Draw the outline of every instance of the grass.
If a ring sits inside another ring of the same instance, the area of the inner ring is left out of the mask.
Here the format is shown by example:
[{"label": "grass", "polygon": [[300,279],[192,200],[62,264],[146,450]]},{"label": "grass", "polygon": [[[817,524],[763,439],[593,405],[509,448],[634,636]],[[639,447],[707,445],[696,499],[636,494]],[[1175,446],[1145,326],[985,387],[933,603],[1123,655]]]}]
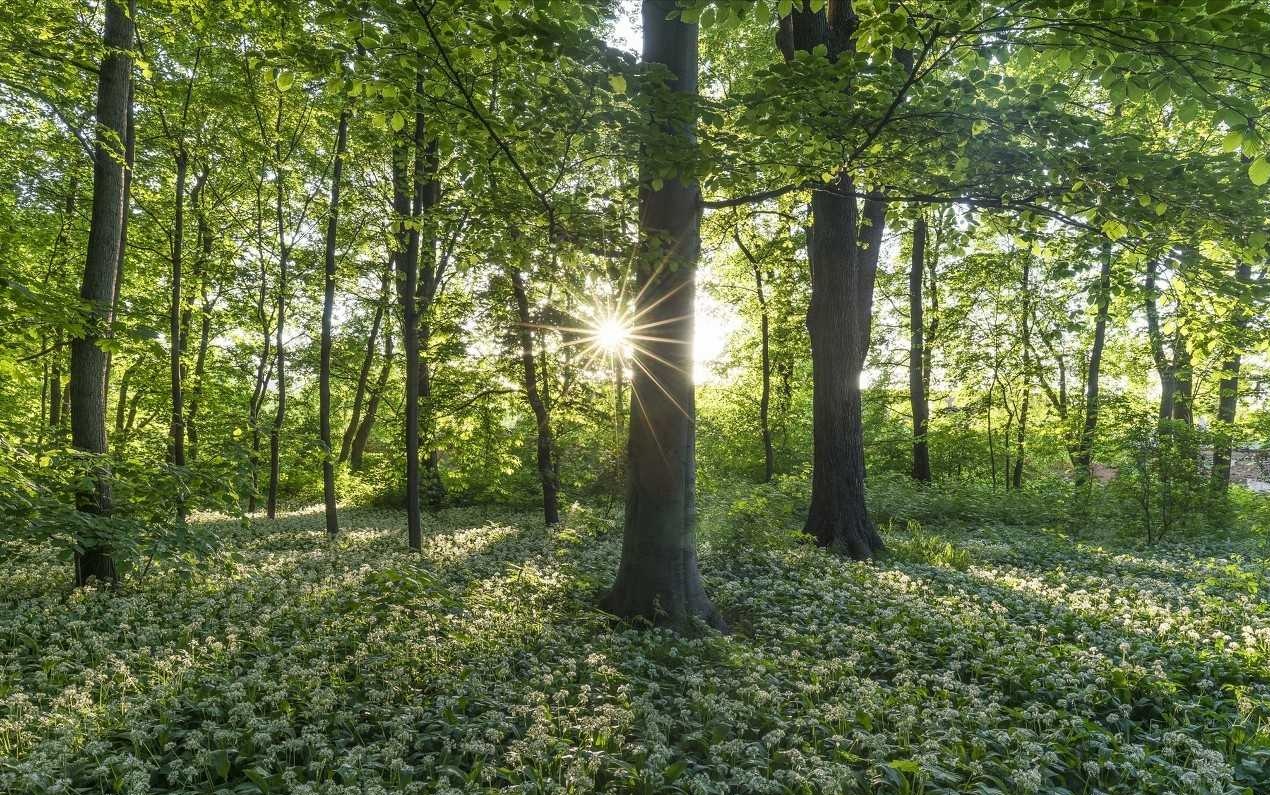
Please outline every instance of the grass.
[{"label": "grass", "polygon": [[1270,791],[1270,627],[1264,547],[1254,538],[1146,550],[1089,545],[1043,530],[894,530],[888,537],[897,551],[880,565],[848,563],[796,542],[753,547],[715,544],[702,553],[708,588],[736,631],[690,639],[616,624],[591,606],[617,565],[618,528],[582,508],[573,510],[563,529],[546,531],[529,515],[497,515],[464,508],[429,517],[423,554],[406,551],[403,516],[383,511],[346,511],[341,541],[325,542],[320,511],[310,509],[249,527],[218,526],[222,548],[188,577],[157,570],[114,593],[69,590],[66,564],[33,550],[0,573],[0,792],[377,793],[381,792],[866,793],[1254,793]]}]

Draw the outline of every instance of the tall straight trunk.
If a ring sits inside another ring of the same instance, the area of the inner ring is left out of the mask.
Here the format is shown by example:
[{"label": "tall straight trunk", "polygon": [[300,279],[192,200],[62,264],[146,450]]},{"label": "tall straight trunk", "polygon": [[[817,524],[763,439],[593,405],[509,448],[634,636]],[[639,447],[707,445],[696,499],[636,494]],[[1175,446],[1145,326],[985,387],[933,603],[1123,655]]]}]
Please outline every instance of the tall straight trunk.
[{"label": "tall straight trunk", "polygon": [[[171,290],[169,310],[169,332],[170,340],[169,361],[171,402],[170,409],[170,452],[172,464],[179,468],[185,466],[184,429],[185,412],[182,379],[183,330],[182,325],[183,297],[182,279],[183,275],[184,213],[186,185],[188,170],[188,155],[182,146],[175,154],[176,175],[173,235],[171,249]],[[184,506],[178,496],[177,516],[183,521],[185,513]]]},{"label": "tall straight trunk", "polygon": [[770,331],[770,318],[765,289],[763,270],[760,262],[744,243],[738,230],[734,230],[733,235],[735,241],[749,263],[755,280],[756,296],[760,312],[760,364],[761,386],[759,411],[760,432],[764,453],[764,469],[763,482],[770,482],[775,475],[775,460],[770,423],[771,380]]},{"label": "tall straight trunk", "polygon": [[416,298],[418,270],[417,265],[417,244],[412,253],[409,243],[410,233],[404,226],[412,220],[409,181],[409,148],[405,141],[399,140],[394,144],[392,170],[394,215],[397,226],[397,249],[395,256],[398,289],[402,313],[402,337],[405,354],[405,390],[404,425],[406,469],[406,505],[409,544],[412,549],[421,549],[422,538],[419,461],[419,343],[418,304]]},{"label": "tall straight trunk", "polygon": [[1023,267],[1021,289],[1023,304],[1020,323],[1021,365],[1022,391],[1019,403],[1016,432],[1016,451],[1012,479],[1012,485],[1015,490],[1021,490],[1025,460],[1025,447],[1031,388],[1031,329],[1030,325],[1032,305],[1030,276],[1031,256],[1025,256]]},{"label": "tall straight trunk", "polygon": [[[271,317],[265,311],[268,288],[267,272],[265,259],[262,254],[259,261],[259,280],[256,298],[255,312],[261,335],[261,345],[252,394],[248,405],[248,422],[251,434],[251,445],[250,462],[252,489],[248,499],[248,512],[254,513],[257,508],[259,487],[260,451],[261,444],[260,417],[272,372],[270,355],[272,350]],[[258,211],[257,216],[258,238],[263,247],[263,221],[258,193]]]},{"label": "tall straight trunk", "polygon": [[323,309],[320,348],[319,395],[319,430],[322,449],[322,466],[325,521],[328,536],[335,537],[339,533],[334,474],[334,455],[331,438],[331,388],[330,384],[332,343],[332,325],[335,291],[338,219],[343,162],[347,146],[349,110],[345,109],[340,114],[337,131],[325,244]]},{"label": "tall straight trunk", "polygon": [[[120,297],[125,275],[130,212],[136,137],[134,100],[136,87],[129,74],[128,105],[126,116],[126,126],[124,152],[123,204],[120,228],[120,239],[115,268],[115,277],[112,290],[111,311],[111,325],[120,305]],[[113,351],[107,351],[104,381],[104,388],[108,393],[112,369]]]},{"label": "tall straight trunk", "polygon": [[126,414],[128,403],[128,392],[132,375],[136,365],[125,369],[119,384],[119,391],[115,409],[114,432],[118,450],[124,431]]},{"label": "tall straight trunk", "polygon": [[1104,244],[1102,248],[1102,261],[1096,295],[1097,314],[1086,379],[1085,400],[1085,417],[1075,459],[1075,474],[1077,485],[1082,485],[1089,481],[1093,446],[1099,414],[1100,370],[1102,354],[1104,350],[1109,309],[1111,281],[1111,244]]},{"label": "tall straight trunk", "polygon": [[52,364],[49,379],[49,396],[50,394],[48,421],[49,425],[53,430],[53,434],[56,440],[63,421],[62,416],[63,393],[62,370],[63,349],[62,332],[58,331],[52,357]]},{"label": "tall straight trunk", "polygon": [[[134,30],[135,0],[124,5],[118,0],[107,0],[105,11],[104,43],[105,53],[100,64],[96,110],[96,131],[93,194],[90,230],[80,298],[88,308],[82,334],[71,343],[71,422],[73,447],[103,457],[107,452],[105,373],[106,356],[99,343],[108,335],[124,213],[125,148]],[[75,554],[75,584],[84,586],[92,577],[107,583],[118,580],[110,542],[90,537],[83,539]],[[77,508],[84,513],[102,516],[110,515],[112,499],[109,470],[104,461],[94,464],[94,488],[77,496]]]},{"label": "tall straight trunk", "polygon": [[276,518],[280,475],[280,437],[285,418],[287,401],[286,354],[284,335],[289,284],[289,265],[290,249],[286,241],[284,212],[285,182],[282,166],[282,150],[281,135],[283,112],[283,103],[280,95],[278,103],[274,142],[275,184],[275,209],[279,264],[274,348],[277,395],[275,415],[269,434],[270,474],[266,510],[268,519]]},{"label": "tall straight trunk", "polygon": [[925,275],[925,256],[927,240],[927,224],[924,218],[918,218],[914,223],[909,281],[910,315],[910,347],[909,370],[910,401],[913,423],[912,467],[911,476],[916,481],[931,482],[931,476],[928,447],[929,405],[926,389],[925,363],[929,360],[925,348],[924,304],[923,287]]},{"label": "tall straight trunk", "polygon": [[536,461],[543,499],[544,522],[549,526],[559,524],[558,492],[559,488],[557,472],[553,459],[553,442],[549,411],[543,393],[547,390],[545,381],[540,389],[531,326],[532,321],[524,279],[518,267],[509,267],[518,322],[517,333],[520,345],[523,383],[526,397],[535,416],[536,434]]},{"label": "tall straight trunk", "polygon": [[[419,363],[420,430],[421,444],[426,442],[427,448],[423,458],[423,480],[421,498],[430,510],[440,509],[445,500],[445,490],[439,467],[439,451],[436,444],[436,427],[433,391],[432,363],[430,353],[432,325],[431,320],[442,274],[439,269],[435,242],[431,237],[424,242],[421,229],[417,229],[414,237],[419,275],[417,289],[420,358]],[[416,147],[414,213],[420,221],[425,212],[440,202],[440,185],[436,178],[439,154],[437,141],[433,138],[424,146]],[[418,140],[424,140],[423,117],[420,113],[415,121]]]},{"label": "tall straight trunk", "polygon": [[[627,456],[627,491],[622,552],[615,582],[600,604],[615,615],[688,629],[697,618],[722,629],[724,621],[707,596],[699,573],[695,540],[695,397],[692,379],[692,351],[695,274],[699,251],[700,197],[697,183],[676,177],[665,179],[655,191],[650,184],[665,156],[651,145],[642,153],[640,203],[641,250],[638,265],[637,314],[643,322],[658,329],[658,337],[635,351]],[[665,88],[688,99],[697,96],[698,26],[666,17],[679,6],[674,0],[643,1],[643,62],[664,65],[670,74]],[[695,147],[694,124],[687,120],[654,118],[675,149]]]},{"label": "tall straight trunk", "polygon": [[391,371],[394,352],[394,339],[390,328],[384,328],[384,346],[383,359],[376,383],[370,395],[364,415],[354,437],[350,450],[350,464],[354,471],[362,471],[365,450],[376,419],[377,409],[387,386]]},{"label": "tall straight trunk", "polygon": [[356,386],[350,419],[342,438],[338,462],[342,463],[347,461],[360,424],[368,387],[370,371],[373,365],[378,344],[378,337],[390,293],[391,277],[391,267],[384,273],[381,283],[381,293],[376,305]]},{"label": "tall straight trunk", "polygon": [[208,297],[207,268],[212,256],[212,239],[203,202],[203,198],[208,172],[205,166],[195,181],[195,185],[191,192],[191,203],[196,212],[198,253],[195,263],[195,275],[198,280],[200,320],[199,338],[192,378],[192,383],[185,427],[188,444],[188,457],[192,462],[197,458],[199,439],[198,415],[203,393],[206,364],[210,344],[212,303]]},{"label": "tall straight trunk", "polygon": [[[1218,402],[1216,414],[1217,428],[1214,444],[1212,475],[1214,490],[1223,497],[1229,490],[1231,474],[1233,426],[1237,415],[1241,361],[1240,347],[1244,341],[1236,338],[1231,344],[1230,351],[1222,363]],[[1232,326],[1241,333],[1248,327],[1249,317],[1244,304],[1245,297],[1241,293],[1232,318]],[[1245,287],[1251,280],[1251,264],[1244,262],[1237,268],[1236,279],[1240,287]]]}]

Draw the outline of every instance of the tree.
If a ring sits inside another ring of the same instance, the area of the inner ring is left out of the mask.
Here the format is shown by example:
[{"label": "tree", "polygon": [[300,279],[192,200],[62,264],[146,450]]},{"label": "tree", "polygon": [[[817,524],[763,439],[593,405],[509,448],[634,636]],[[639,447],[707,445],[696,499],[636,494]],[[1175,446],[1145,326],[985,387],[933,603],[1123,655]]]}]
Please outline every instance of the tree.
[{"label": "tree", "polygon": [[665,89],[656,86],[657,72],[645,78],[658,131],[669,140],[648,143],[641,174],[639,284],[635,317],[658,330],[658,337],[635,351],[627,455],[627,493],[621,559],[614,584],[600,602],[605,610],[625,618],[638,618],[687,630],[697,618],[719,629],[725,623],[707,596],[699,573],[695,541],[695,406],[691,351],[695,267],[699,252],[699,188],[690,175],[679,174],[668,179],[659,177],[666,147],[691,147],[696,139],[691,122],[683,117],[685,103],[697,95],[698,25],[668,18],[677,7],[675,0],[643,0],[643,61],[667,69]]},{"label": "tree", "polygon": [[[109,469],[102,458],[108,453],[107,440],[105,376],[106,354],[100,344],[109,331],[124,212],[124,153],[130,92],[135,4],[107,1],[103,39],[106,50],[100,64],[97,94],[92,213],[87,254],[80,295],[89,310],[83,334],[71,340],[71,425],[73,446],[99,459],[94,462],[94,492],[79,495],[79,510],[100,517],[110,516],[112,500]],[[76,584],[83,586],[92,578],[112,583],[118,578],[108,539],[88,538],[82,540],[75,556]]]}]

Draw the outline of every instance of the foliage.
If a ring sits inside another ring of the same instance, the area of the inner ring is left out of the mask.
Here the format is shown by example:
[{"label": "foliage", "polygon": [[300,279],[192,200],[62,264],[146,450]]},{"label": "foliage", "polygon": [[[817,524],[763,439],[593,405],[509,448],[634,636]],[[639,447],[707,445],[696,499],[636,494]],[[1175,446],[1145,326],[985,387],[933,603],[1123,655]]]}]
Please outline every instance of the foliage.
[{"label": "foliage", "polygon": [[544,530],[529,517],[453,509],[430,520],[422,557],[404,550],[398,513],[347,511],[341,541],[324,542],[320,513],[309,510],[245,529],[232,522],[210,525],[224,543],[191,580],[153,577],[110,594],[89,589],[67,596],[60,562],[42,553],[0,573],[0,788],[7,791],[308,792],[575,791],[650,792],[1252,792],[1270,786],[1266,704],[1270,702],[1270,608],[1265,604],[1263,538],[1139,550],[1065,543],[1034,529],[984,528],[921,536],[924,549],[940,536],[970,558],[967,566],[897,556],[879,565],[850,564],[807,545],[705,550],[707,585],[737,631],[694,639],[614,625],[591,607],[592,593],[616,562],[618,536],[580,507],[562,530]]}]

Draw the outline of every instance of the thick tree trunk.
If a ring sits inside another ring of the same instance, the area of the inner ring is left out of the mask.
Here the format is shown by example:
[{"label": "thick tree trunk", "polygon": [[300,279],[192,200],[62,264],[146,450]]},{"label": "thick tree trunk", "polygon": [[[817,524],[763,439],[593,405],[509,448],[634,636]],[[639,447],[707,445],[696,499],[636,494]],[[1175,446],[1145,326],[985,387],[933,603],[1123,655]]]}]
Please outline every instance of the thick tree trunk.
[{"label": "thick tree trunk", "polygon": [[[135,6],[108,0],[105,11],[104,54],[100,65],[96,109],[96,137],[92,210],[87,254],[80,295],[88,310],[82,335],[72,340],[71,361],[71,429],[74,448],[103,457],[107,452],[105,373],[106,356],[99,344],[109,331],[124,212],[125,150]],[[118,580],[110,544],[102,539],[84,538],[75,556],[75,582],[82,586],[93,577],[106,583]],[[88,514],[107,515],[111,512],[111,489],[108,470],[104,460],[95,465],[93,490],[77,496],[78,509]]]},{"label": "thick tree trunk", "polygon": [[1102,251],[1102,262],[1096,294],[1097,314],[1087,373],[1085,395],[1085,414],[1083,426],[1075,458],[1075,476],[1077,485],[1083,485],[1089,481],[1093,447],[1097,426],[1099,411],[1100,372],[1101,360],[1105,344],[1110,298],[1111,276],[1111,249],[1109,244],[1104,244]]},{"label": "thick tree trunk", "polygon": [[924,303],[923,289],[927,238],[927,224],[923,217],[914,222],[909,282],[910,314],[910,346],[909,373],[910,403],[913,421],[912,478],[917,481],[930,482],[931,476],[927,435],[929,423],[929,405],[926,390],[925,364],[928,359],[925,348]]},{"label": "thick tree trunk", "polygon": [[386,388],[390,376],[394,351],[394,339],[390,329],[385,327],[383,360],[374,389],[371,393],[364,415],[355,435],[350,450],[350,465],[354,471],[361,471],[363,467],[365,450],[375,423],[378,407]]},{"label": "thick tree trunk", "polygon": [[323,308],[320,347],[319,390],[319,430],[322,449],[322,470],[326,531],[333,538],[339,533],[334,474],[334,454],[331,437],[331,386],[332,326],[335,292],[338,219],[343,162],[347,145],[349,112],[346,108],[340,114],[337,131],[325,243]]},{"label": "thick tree trunk", "polygon": [[[1221,496],[1225,496],[1229,489],[1231,475],[1233,426],[1236,420],[1239,398],[1239,383],[1241,364],[1240,346],[1244,343],[1241,339],[1235,339],[1231,344],[1229,353],[1222,363],[1218,402],[1216,414],[1217,428],[1214,443],[1212,478],[1214,490]],[[1248,326],[1249,316],[1243,307],[1244,296],[1240,295],[1232,319],[1232,324],[1241,334]],[[1251,264],[1242,262],[1237,271],[1236,279],[1241,287],[1245,287],[1251,279]]]},{"label": "thick tree trunk", "polygon": [[350,419],[342,438],[338,463],[347,461],[360,424],[369,382],[370,371],[373,365],[378,345],[378,337],[389,297],[392,276],[390,263],[389,267],[384,273],[381,284],[381,295],[376,305],[369,333],[367,337],[366,349],[359,372]]},{"label": "thick tree trunk", "polygon": [[552,456],[553,442],[549,411],[542,394],[546,389],[546,383],[540,389],[531,328],[532,319],[524,280],[518,267],[513,266],[509,269],[518,321],[517,334],[520,345],[523,382],[526,397],[534,414],[536,427],[536,461],[543,498],[543,510],[545,523],[549,526],[559,524],[558,492],[559,488],[557,472]]},{"label": "thick tree trunk", "polygon": [[[627,494],[622,554],[614,585],[601,601],[603,608],[619,616],[687,629],[698,619],[722,629],[724,621],[707,597],[698,569],[695,535],[695,407],[691,347],[693,334],[694,280],[699,248],[700,199],[697,183],[676,178],[665,179],[657,191],[649,185],[660,161],[656,153],[645,152],[640,197],[641,250],[637,314],[643,323],[655,325],[664,340],[651,341],[635,352],[628,444]],[[674,0],[645,0],[643,7],[643,62],[665,65],[671,74],[667,89],[691,98],[697,94],[697,26],[666,17],[678,7]],[[693,125],[683,120],[658,120],[664,131],[682,147],[695,145]]]}]

